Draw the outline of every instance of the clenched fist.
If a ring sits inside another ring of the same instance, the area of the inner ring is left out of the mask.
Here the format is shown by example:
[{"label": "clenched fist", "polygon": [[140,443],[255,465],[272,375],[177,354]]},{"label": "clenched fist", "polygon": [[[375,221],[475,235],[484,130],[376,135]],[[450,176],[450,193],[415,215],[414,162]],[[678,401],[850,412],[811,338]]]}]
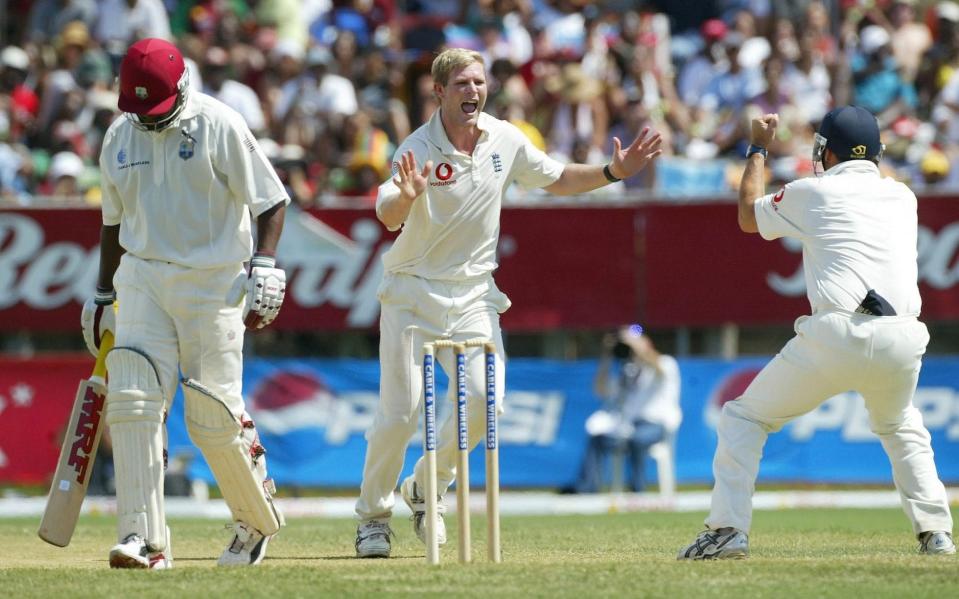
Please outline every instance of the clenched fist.
[{"label": "clenched fist", "polygon": [[750,141],[752,145],[767,148],[775,137],[779,116],[774,114],[766,114],[761,117],[753,119],[751,122]]}]

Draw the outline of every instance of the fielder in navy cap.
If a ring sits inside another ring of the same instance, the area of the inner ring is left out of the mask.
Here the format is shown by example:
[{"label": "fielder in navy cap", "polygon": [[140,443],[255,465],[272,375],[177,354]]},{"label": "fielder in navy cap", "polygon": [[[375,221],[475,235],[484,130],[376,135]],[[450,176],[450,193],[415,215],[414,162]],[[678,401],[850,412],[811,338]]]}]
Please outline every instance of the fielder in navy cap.
[{"label": "fielder in navy cap", "polygon": [[869,160],[877,164],[882,155],[884,147],[880,140],[880,133],[877,119],[870,111],[858,106],[850,105],[834,109],[825,115],[815,138],[812,158],[814,163],[821,162],[827,170],[826,150],[834,154],[834,160],[828,161],[832,164],[849,160]]},{"label": "fielder in navy cap", "polygon": [[[918,225],[916,196],[906,185],[880,173],[878,163],[883,151],[877,119],[861,106],[843,106],[826,114],[816,136],[812,158],[826,169],[818,176],[799,179],[770,194],[764,193],[766,148],[776,137],[779,114],[766,114],[750,122],[750,144],[739,189],[738,222],[743,232],[760,234],[766,241],[788,238],[802,246],[803,268],[810,311],[795,321],[796,336],[767,364],[737,399],[724,403],[716,429],[718,440],[713,463],[715,482],[705,530],[677,553],[680,560],[739,559],[749,556],[753,493],[766,438],[799,416],[811,412],[836,394],[852,389],[862,395],[871,430],[880,438],[890,463],[902,505],[921,555],[953,555],[957,551],[952,537],[953,521],[946,490],[938,475],[927,429],[913,398],[930,333],[919,319],[921,300],[918,285]],[[864,536],[863,547],[871,546]]]}]

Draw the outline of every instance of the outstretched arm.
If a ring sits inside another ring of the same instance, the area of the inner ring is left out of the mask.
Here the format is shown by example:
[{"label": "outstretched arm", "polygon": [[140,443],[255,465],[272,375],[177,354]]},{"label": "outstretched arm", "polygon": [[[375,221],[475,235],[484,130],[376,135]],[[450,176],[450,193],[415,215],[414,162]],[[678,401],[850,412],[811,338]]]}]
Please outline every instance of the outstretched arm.
[{"label": "outstretched arm", "polygon": [[[624,149],[619,138],[613,138],[614,150],[611,162],[605,166],[577,164],[566,165],[559,179],[543,189],[554,195],[569,195],[588,192],[616,181],[634,176],[662,153],[661,146],[662,140],[659,133],[649,134],[648,128],[644,128],[634,142]],[[612,178],[607,177],[608,173]]]}]

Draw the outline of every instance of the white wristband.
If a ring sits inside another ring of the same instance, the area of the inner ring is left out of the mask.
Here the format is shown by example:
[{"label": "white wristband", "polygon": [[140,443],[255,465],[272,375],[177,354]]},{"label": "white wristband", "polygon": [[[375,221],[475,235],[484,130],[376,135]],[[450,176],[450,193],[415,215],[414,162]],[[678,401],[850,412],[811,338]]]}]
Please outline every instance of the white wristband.
[{"label": "white wristband", "polygon": [[252,268],[262,267],[269,268],[275,268],[276,260],[274,256],[263,253],[258,253],[253,256],[250,264]]}]

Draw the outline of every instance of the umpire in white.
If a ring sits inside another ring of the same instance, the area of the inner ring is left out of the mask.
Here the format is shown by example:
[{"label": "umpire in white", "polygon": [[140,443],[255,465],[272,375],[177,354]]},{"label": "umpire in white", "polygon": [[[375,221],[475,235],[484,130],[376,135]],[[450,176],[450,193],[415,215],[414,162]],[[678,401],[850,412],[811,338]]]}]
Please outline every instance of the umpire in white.
[{"label": "umpire in white", "polygon": [[[178,48],[164,40],[147,38],[130,46],[120,66],[119,109],[126,114],[114,122],[105,135],[100,161],[103,184],[101,248],[97,295],[84,306],[82,322],[87,343],[94,354],[104,331],[114,327],[113,300],[118,297],[114,349],[106,356],[109,376],[106,416],[113,440],[116,481],[119,543],[109,552],[112,568],[166,568],[173,564],[163,502],[163,421],[182,372],[187,431],[201,450],[233,515],[235,534],[220,558],[219,565],[255,565],[263,559],[269,539],[283,523],[272,502],[263,449],[241,397],[243,328],[261,328],[276,318],[285,292],[285,273],[275,267],[274,256],[289,196],[240,115],[208,95],[189,91],[188,72]],[[253,245],[251,214],[257,225],[256,254]],[[251,268],[248,275],[242,264],[249,259]]]},{"label": "umpire in white", "polygon": [[864,397],[872,431],[878,435],[891,463],[901,503],[919,541],[921,554],[951,554],[956,552],[951,536],[952,520],[944,487],[938,478],[928,431],[912,401],[929,336],[925,325],[918,320],[921,302],[917,284],[917,199],[909,188],[893,179],[881,177],[878,166],[883,150],[876,118],[862,107],[846,106],[827,113],[816,135],[812,162],[822,162],[824,174],[792,182],[774,194],[762,195],[766,148],[775,135],[779,115],[769,114],[751,121],[751,144],[740,188],[738,222],[744,233],[760,233],[765,240],[792,237],[802,242],[807,293],[813,313],[796,319],[795,336],[758,375],[742,396],[724,405],[718,428],[718,442],[713,465],[715,481],[707,527],[693,543],[679,552],[678,559],[742,558],[747,557],[754,485],[766,436],[840,392],[855,390]]}]

